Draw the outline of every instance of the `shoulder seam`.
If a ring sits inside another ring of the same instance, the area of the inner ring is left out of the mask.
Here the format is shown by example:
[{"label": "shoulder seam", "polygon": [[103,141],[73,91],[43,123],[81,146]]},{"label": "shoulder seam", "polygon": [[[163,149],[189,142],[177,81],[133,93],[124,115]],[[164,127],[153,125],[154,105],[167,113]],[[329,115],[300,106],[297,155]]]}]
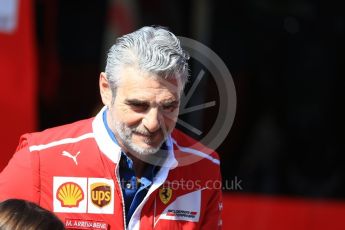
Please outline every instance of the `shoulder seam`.
[{"label": "shoulder seam", "polygon": [[46,144],[37,145],[33,145],[29,147],[29,151],[31,152],[34,151],[38,151],[42,150],[56,146],[64,144],[73,143],[79,142],[79,141],[90,138],[94,138],[94,133],[87,133],[78,137],[72,138],[66,138],[56,141],[51,142]]},{"label": "shoulder seam", "polygon": [[178,149],[184,152],[199,156],[200,157],[210,160],[211,162],[215,164],[220,165],[220,160],[217,159],[213,157],[208,154],[205,153],[198,150],[187,147],[183,147],[177,144],[176,140],[172,138],[173,143],[178,147]]}]

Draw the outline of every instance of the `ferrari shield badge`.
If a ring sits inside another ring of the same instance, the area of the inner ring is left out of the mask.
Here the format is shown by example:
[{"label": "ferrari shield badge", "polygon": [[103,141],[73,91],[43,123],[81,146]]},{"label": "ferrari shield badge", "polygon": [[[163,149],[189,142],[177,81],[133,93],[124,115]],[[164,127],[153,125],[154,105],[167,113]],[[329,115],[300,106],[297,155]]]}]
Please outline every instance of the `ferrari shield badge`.
[{"label": "ferrari shield badge", "polygon": [[160,188],[159,193],[160,200],[165,204],[167,204],[170,200],[172,196],[172,189],[170,188],[162,187],[164,188]]}]

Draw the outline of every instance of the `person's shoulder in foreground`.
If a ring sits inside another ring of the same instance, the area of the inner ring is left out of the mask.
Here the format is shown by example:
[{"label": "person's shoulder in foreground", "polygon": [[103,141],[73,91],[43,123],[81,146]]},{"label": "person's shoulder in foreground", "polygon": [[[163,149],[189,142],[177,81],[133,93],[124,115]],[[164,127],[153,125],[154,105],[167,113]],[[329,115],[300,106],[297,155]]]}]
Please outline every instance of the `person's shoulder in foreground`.
[{"label": "person's shoulder in foreground", "polygon": [[0,202],[0,230],[12,230],[17,229],[23,230],[27,229],[44,230],[61,230],[65,229],[63,223],[51,212],[47,210],[42,208],[34,203],[28,201],[17,199],[9,199],[4,201]]},{"label": "person's shoulder in foreground", "polygon": [[19,198],[30,200],[55,213],[65,224],[66,228],[79,229],[161,229],[169,228],[178,229],[216,229],[221,227],[221,180],[218,154],[174,128],[178,117],[181,94],[188,77],[188,56],[183,50],[177,37],[165,28],[157,27],[144,27],[136,31],[118,38],[115,44],[110,48],[105,71],[100,74],[99,81],[100,92],[104,108],[93,118],[23,136],[16,152],[8,165],[0,175],[0,199]]}]

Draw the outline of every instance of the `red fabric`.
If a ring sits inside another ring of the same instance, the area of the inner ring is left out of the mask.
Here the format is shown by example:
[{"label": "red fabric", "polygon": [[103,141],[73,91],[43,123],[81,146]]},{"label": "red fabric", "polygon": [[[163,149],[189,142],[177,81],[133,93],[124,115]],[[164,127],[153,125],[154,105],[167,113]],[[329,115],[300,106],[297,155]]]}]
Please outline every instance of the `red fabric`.
[{"label": "red fabric", "polygon": [[250,196],[227,194],[223,194],[223,229],[240,230],[292,230],[322,230],[329,229],[336,230],[345,229],[345,224],[344,220],[345,212],[345,202],[339,201],[327,201],[303,199],[291,198],[281,198],[258,196]]},{"label": "red fabric", "polygon": [[6,33],[0,31],[0,74],[1,78],[0,91],[0,97],[1,113],[0,112],[1,130],[0,135],[1,145],[0,170],[2,170],[14,152],[17,144],[19,136],[23,133],[34,130],[36,126],[36,54],[34,38],[33,5],[31,0],[18,0],[17,27],[11,32]]},{"label": "red fabric", "polygon": [[[22,137],[20,146],[10,163],[0,175],[0,200],[11,198],[17,198],[26,199],[37,203],[48,210],[54,211],[67,227],[74,226],[74,220],[100,222],[110,225],[110,229],[123,229],[124,213],[120,186],[119,175],[117,166],[121,155],[121,150],[109,136],[108,132],[103,123],[103,109],[95,118],[45,130],[37,133],[27,134]],[[174,153],[170,152],[162,167],[157,174],[149,191],[142,204],[133,215],[128,228],[137,229],[140,224],[140,229],[184,229],[218,229],[221,212],[221,198],[220,181],[220,172],[219,165],[211,159],[218,160],[216,152],[210,155],[202,154],[195,163],[184,166],[177,163]],[[182,154],[189,155],[200,151],[200,149],[181,148],[178,143],[169,139],[168,143]],[[107,196],[94,195],[105,191],[109,192]],[[174,137],[176,141],[181,138],[175,133]],[[102,189],[94,190],[101,185]],[[99,206],[105,202],[106,206]]]}]

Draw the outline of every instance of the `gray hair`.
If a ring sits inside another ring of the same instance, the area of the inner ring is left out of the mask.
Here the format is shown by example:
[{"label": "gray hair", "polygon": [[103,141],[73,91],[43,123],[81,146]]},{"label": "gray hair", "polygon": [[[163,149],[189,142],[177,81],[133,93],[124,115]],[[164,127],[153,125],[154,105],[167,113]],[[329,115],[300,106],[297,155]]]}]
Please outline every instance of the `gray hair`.
[{"label": "gray hair", "polygon": [[165,79],[177,79],[181,86],[181,91],[188,80],[189,73],[188,64],[189,55],[181,48],[180,42],[174,34],[162,27],[152,27],[147,26],[118,38],[113,46],[109,49],[105,71],[107,78],[111,85],[113,91],[113,95],[115,98],[116,87],[118,86],[120,79],[119,73],[121,68],[125,66],[131,66],[141,71],[144,71],[155,74]]}]

